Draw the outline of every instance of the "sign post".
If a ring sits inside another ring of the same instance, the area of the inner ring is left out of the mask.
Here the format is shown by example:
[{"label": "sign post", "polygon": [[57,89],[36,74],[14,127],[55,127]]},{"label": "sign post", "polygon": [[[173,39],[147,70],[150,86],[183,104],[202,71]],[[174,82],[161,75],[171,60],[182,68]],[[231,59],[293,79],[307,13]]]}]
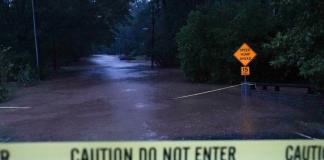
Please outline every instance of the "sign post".
[{"label": "sign post", "polygon": [[250,67],[248,67],[248,64],[255,58],[257,54],[255,53],[251,47],[250,47],[245,43],[234,53],[234,57],[239,61],[242,63],[243,67],[241,67],[241,75],[244,76],[244,82],[243,86],[242,91],[244,91],[244,95],[248,95],[249,86],[247,82],[247,76],[250,76]]},{"label": "sign post", "polygon": [[248,83],[247,82],[247,76],[251,75],[250,74],[250,67],[241,67],[241,75],[244,76],[244,84],[243,85],[244,95],[248,95],[249,87]]}]

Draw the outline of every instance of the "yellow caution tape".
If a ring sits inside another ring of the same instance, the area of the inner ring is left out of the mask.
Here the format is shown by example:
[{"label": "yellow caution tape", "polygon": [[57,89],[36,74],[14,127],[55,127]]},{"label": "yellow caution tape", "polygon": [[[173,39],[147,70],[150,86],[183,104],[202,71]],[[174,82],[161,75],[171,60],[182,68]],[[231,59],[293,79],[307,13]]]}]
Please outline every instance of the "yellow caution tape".
[{"label": "yellow caution tape", "polygon": [[0,160],[324,160],[324,140],[287,140],[283,141],[275,140],[273,141],[155,141],[133,142],[89,142],[57,143],[0,143]]}]

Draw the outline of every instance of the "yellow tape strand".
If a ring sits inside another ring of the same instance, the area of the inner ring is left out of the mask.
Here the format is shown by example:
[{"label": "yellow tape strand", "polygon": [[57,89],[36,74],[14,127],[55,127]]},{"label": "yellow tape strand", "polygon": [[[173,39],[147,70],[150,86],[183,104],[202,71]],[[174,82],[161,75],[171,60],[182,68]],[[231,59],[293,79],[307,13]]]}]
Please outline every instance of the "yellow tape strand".
[{"label": "yellow tape strand", "polygon": [[307,160],[324,160],[324,140],[287,140],[281,141],[275,140],[273,141],[159,141],[155,142],[150,141],[142,142],[103,142],[59,143],[18,143],[0,144],[0,160]]}]

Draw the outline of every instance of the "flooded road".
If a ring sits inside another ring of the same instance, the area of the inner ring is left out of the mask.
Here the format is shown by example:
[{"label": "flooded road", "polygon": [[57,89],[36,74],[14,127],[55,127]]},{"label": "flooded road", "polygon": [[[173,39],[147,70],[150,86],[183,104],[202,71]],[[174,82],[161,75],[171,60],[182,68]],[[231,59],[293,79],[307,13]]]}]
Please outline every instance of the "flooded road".
[{"label": "flooded road", "polygon": [[65,67],[69,75],[43,82],[36,86],[19,89],[10,101],[0,104],[0,107],[27,107],[19,109],[0,109],[0,141],[44,141],[133,140],[189,139],[260,139],[295,138],[299,139],[307,137],[314,138],[324,138],[324,122],[319,110],[323,103],[323,98],[313,95],[306,95],[306,91],[300,90],[283,89],[280,93],[269,91],[253,91],[251,97],[241,97],[240,88],[236,87],[217,92],[184,99],[173,99],[181,96],[226,87],[225,85],[195,84],[188,82],[180,70],[176,69],[150,69],[149,63],[142,61],[120,61],[116,56],[96,55],[84,60],[83,65]]}]

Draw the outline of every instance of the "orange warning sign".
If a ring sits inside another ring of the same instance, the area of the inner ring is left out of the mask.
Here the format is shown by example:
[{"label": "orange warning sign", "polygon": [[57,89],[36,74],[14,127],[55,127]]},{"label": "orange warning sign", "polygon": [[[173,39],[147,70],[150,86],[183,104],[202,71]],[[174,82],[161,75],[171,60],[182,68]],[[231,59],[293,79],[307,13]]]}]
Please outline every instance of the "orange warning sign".
[{"label": "orange warning sign", "polygon": [[244,76],[249,76],[250,74],[250,67],[241,67],[241,75]]},{"label": "orange warning sign", "polygon": [[255,58],[257,54],[253,51],[253,49],[249,47],[245,42],[234,54],[234,57],[238,60],[245,66],[246,66]]}]

